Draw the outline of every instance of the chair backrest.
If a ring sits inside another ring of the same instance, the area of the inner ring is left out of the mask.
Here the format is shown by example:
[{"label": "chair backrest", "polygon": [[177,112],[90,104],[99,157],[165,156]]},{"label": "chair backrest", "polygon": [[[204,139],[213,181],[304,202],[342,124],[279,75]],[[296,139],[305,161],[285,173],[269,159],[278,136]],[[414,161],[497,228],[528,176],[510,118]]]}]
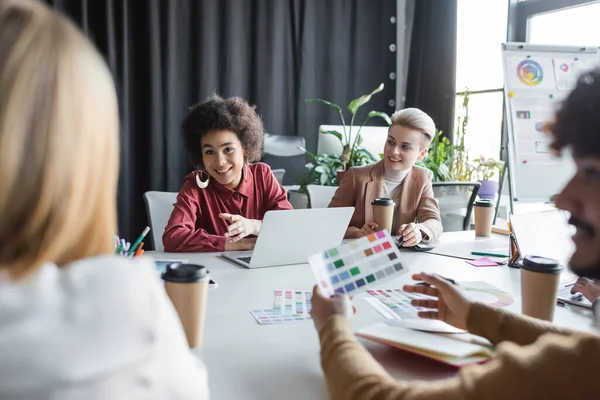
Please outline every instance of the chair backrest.
[{"label": "chair backrest", "polygon": [[480,182],[434,182],[433,187],[434,197],[438,200],[443,227],[445,232],[469,230],[473,204],[477,196],[480,186]]},{"label": "chair backrest", "polygon": [[279,184],[283,185],[283,180],[285,173],[285,169],[281,168],[277,168],[279,169],[272,169],[272,171],[276,179]]},{"label": "chair backrest", "polygon": [[149,226],[150,226],[154,243],[154,249],[157,251],[163,251],[164,249],[162,241],[162,236],[173,209],[178,193],[174,192],[169,192],[149,191],[144,193],[144,198]]},{"label": "chair backrest", "polygon": [[307,185],[308,201],[308,208],[327,208],[336,191],[339,188],[336,186]]},{"label": "chair backrest", "polygon": [[281,179],[283,184],[288,185],[294,184],[297,177],[303,175],[305,172],[306,157],[303,149],[305,148],[305,141],[304,137],[298,136],[270,134],[266,133],[264,143],[264,153],[262,161],[269,165],[273,170],[278,169],[282,169],[286,170],[285,177]]}]

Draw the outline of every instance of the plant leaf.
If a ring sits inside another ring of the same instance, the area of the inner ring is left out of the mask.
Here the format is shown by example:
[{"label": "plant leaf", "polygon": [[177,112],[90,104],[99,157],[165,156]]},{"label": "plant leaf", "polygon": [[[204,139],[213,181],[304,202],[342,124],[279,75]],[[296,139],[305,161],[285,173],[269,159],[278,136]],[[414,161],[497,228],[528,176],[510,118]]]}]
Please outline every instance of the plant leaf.
[{"label": "plant leaf", "polygon": [[390,124],[391,125],[392,122],[389,116],[384,112],[375,111],[371,111],[367,114],[369,118],[374,117],[379,117],[385,120],[389,127]]},{"label": "plant leaf", "polygon": [[328,178],[327,174],[321,174],[320,177],[320,184],[322,185],[326,185],[327,183]]},{"label": "plant leaf", "polygon": [[309,103],[322,103],[327,105],[333,108],[337,111],[341,113],[342,110],[340,106],[334,103],[322,99],[316,98],[312,98],[314,99],[306,99],[305,101]]},{"label": "plant leaf", "polygon": [[[360,148],[359,150],[358,148],[358,152],[363,154],[369,158],[373,161],[376,161],[376,159],[369,151],[364,148]],[[380,157],[383,158],[383,154],[380,154]]]},{"label": "plant leaf", "polygon": [[342,141],[342,134],[339,132],[335,130],[323,130],[319,132],[323,134],[330,134],[335,136],[341,143]]},{"label": "plant leaf", "polygon": [[375,94],[382,91],[384,89],[384,85],[382,82],[376,89],[369,94],[364,95],[354,100],[349,104],[347,108],[349,112],[353,115],[355,115],[359,108],[363,105],[370,101],[371,97]]}]

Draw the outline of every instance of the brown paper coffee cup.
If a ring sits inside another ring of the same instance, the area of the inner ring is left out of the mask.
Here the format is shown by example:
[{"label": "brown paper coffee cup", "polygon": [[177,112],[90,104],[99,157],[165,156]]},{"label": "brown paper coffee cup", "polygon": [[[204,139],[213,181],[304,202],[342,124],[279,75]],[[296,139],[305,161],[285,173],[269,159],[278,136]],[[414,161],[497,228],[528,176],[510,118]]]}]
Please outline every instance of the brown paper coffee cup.
[{"label": "brown paper coffee cup", "polygon": [[543,320],[552,321],[557,299],[557,292],[562,268],[556,260],[534,256],[525,256],[521,265],[521,282],[522,314]]},{"label": "brown paper coffee cup", "polygon": [[209,280],[208,271],[204,266],[189,264],[172,264],[166,267],[166,271],[162,274],[162,278],[165,282],[165,289],[179,317],[185,333],[190,349],[201,345],[202,341],[206,311],[206,307],[208,287]]},{"label": "brown paper coffee cup", "polygon": [[495,208],[492,202],[488,200],[479,200],[474,203],[475,223],[475,233],[477,237],[489,237],[491,234],[494,216],[495,212]]},{"label": "brown paper coffee cup", "polygon": [[392,200],[388,198],[377,198],[371,203],[372,207],[372,211],[373,217],[374,222],[378,224],[378,230],[382,230],[387,229],[392,235],[395,234],[391,232],[392,228],[394,212],[394,204]]}]

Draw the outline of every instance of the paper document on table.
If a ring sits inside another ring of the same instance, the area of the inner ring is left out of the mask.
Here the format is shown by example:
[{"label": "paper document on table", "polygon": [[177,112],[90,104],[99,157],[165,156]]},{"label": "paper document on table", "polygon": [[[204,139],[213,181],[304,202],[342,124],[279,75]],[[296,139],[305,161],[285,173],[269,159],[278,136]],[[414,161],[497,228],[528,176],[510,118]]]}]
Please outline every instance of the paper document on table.
[{"label": "paper document on table", "polygon": [[311,300],[312,296],[311,292],[278,289],[274,291],[273,309],[258,309],[250,311],[251,314],[259,324],[273,324],[298,321],[312,319],[310,314],[312,306]]},{"label": "paper document on table", "polygon": [[464,334],[444,335],[414,330],[395,325],[391,326],[385,323],[379,323],[360,330],[356,334],[361,337],[402,349],[406,351],[421,355],[450,365],[459,366],[486,361],[493,356],[494,352],[492,348],[487,346],[468,342],[459,338]]}]

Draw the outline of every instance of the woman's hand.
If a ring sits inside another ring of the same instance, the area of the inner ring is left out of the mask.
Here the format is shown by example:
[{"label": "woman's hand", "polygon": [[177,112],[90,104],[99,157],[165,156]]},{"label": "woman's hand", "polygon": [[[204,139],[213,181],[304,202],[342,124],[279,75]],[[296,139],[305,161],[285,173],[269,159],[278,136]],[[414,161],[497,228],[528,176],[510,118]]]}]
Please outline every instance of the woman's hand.
[{"label": "woman's hand", "polygon": [[322,295],[317,285],[315,285],[313,290],[311,315],[318,333],[323,327],[329,318],[335,315],[341,315],[349,319],[356,311],[352,305],[349,297],[345,295],[339,295],[337,294],[330,298],[327,298]]},{"label": "woman's hand", "polygon": [[224,247],[224,251],[240,251],[253,250],[256,242],[256,238],[245,238],[233,243],[229,242],[226,242]]},{"label": "woman's hand", "polygon": [[431,296],[437,297],[437,300],[411,300],[413,306],[435,309],[435,311],[426,311],[418,313],[419,317],[429,319],[438,319],[460,329],[467,329],[467,319],[472,302],[464,296],[456,285],[437,275],[431,275],[423,272],[412,276],[413,280],[422,280],[428,285],[407,285],[403,287],[404,292],[419,293]]},{"label": "woman's hand", "polygon": [[403,240],[402,247],[412,247],[418,245],[422,240],[422,235],[420,230],[415,223],[405,224],[401,225],[399,230],[398,235],[402,236]]},{"label": "woman's hand", "polygon": [[362,228],[361,228],[357,231],[356,238],[359,238],[376,232],[378,225],[375,221],[369,221],[364,224]]},{"label": "woman's hand", "polygon": [[600,297],[600,283],[596,281],[585,278],[579,278],[574,286],[571,288],[571,294],[580,293],[587,299],[591,302],[593,302]]},{"label": "woman's hand", "polygon": [[250,235],[258,235],[262,224],[260,220],[247,219],[239,215],[235,215],[224,213],[220,213],[219,217],[231,223],[228,228],[228,231],[225,235],[228,243],[234,243]]}]

